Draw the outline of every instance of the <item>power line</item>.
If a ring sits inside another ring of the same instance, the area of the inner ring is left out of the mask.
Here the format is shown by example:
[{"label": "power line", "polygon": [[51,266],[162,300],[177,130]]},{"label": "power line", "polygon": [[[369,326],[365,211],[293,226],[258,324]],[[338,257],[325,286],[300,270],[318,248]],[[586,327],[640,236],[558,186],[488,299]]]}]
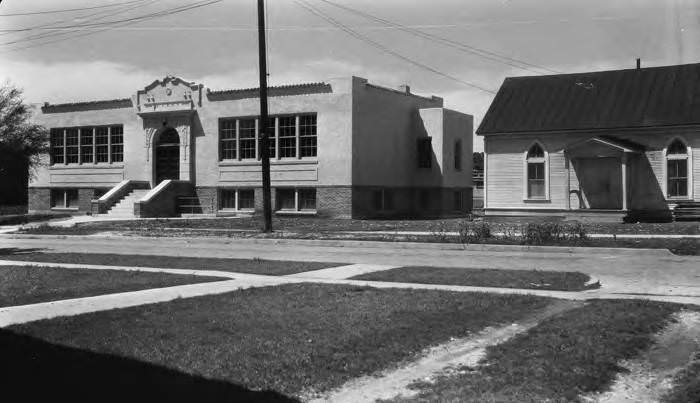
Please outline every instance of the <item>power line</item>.
[{"label": "power line", "polygon": [[295,0],[296,3],[308,11],[335,26],[357,39],[369,44],[374,47],[382,51],[413,65],[438,75],[488,93],[495,94],[495,91],[483,87],[474,83],[460,79],[405,56],[357,32],[330,16],[324,13],[306,1],[302,0]]},{"label": "power line", "polygon": [[533,68],[553,73],[562,73],[557,71],[521,60],[510,57],[491,51],[469,45],[443,37],[408,27],[383,18],[378,17],[362,11],[327,0],[319,0],[334,7],[362,16],[364,18],[376,21],[390,26],[413,35],[457,49],[490,60],[508,65],[517,68],[540,74],[540,72],[530,69]]},{"label": "power line", "polygon": [[[73,36],[26,46],[2,51],[2,53],[17,51],[42,46],[53,43],[61,42],[67,40],[91,35],[110,30],[116,27],[122,27],[128,25],[135,24],[147,20],[149,20],[187,11],[194,9],[211,5],[222,2],[224,0],[205,0],[204,2],[194,3],[188,6],[183,6],[169,10],[164,10],[160,12],[116,22],[114,21],[104,22],[103,25],[107,25],[107,27],[99,30],[86,32]],[[68,33],[80,32],[82,30],[74,30]]]},{"label": "power line", "polygon": [[[80,18],[86,18],[98,15],[100,15],[92,21],[97,21],[115,15],[125,13],[137,8],[150,5],[161,0],[139,0],[139,3],[125,7],[123,7],[116,11],[110,13],[104,14],[104,11],[87,15]],[[74,30],[67,30],[67,32],[61,32],[57,33],[51,32],[46,32],[38,33],[19,39],[11,41],[0,43],[0,45],[7,45],[38,40],[49,36],[56,37],[67,35],[76,31]],[[54,25],[65,21],[58,21],[47,25]]]},{"label": "power line", "polygon": [[105,8],[134,3],[141,0],[133,0],[130,1],[99,6],[88,7],[67,9],[55,10],[32,12],[18,13],[0,14],[0,17],[23,16],[33,15],[50,14],[78,11],[98,9]]}]

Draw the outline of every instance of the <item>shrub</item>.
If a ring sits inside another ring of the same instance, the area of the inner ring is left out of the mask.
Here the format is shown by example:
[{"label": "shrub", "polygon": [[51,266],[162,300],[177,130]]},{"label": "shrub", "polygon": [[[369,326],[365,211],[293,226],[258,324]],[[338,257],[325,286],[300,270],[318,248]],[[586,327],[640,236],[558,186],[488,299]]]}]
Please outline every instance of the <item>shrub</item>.
[{"label": "shrub", "polygon": [[493,237],[489,223],[481,221],[476,222],[464,220],[459,224],[459,238],[460,242],[465,244],[476,243],[482,243]]},{"label": "shrub", "polygon": [[541,245],[557,243],[564,241],[573,241],[577,243],[586,239],[587,236],[585,226],[580,223],[570,223],[547,222],[543,223],[529,223],[524,226],[522,232],[522,243],[530,245]]}]

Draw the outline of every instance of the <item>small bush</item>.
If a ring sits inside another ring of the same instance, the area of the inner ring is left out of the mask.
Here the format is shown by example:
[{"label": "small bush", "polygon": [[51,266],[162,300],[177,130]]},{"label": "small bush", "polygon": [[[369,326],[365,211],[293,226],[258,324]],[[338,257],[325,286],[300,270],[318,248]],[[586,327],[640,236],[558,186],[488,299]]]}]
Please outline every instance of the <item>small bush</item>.
[{"label": "small bush", "polygon": [[491,238],[492,238],[492,234],[490,224],[486,222],[480,221],[477,222],[464,220],[466,221],[461,222],[459,226],[459,238],[460,242],[465,244],[476,243],[482,243]]},{"label": "small bush", "polygon": [[524,226],[522,232],[522,243],[530,245],[541,245],[554,244],[566,241],[577,243],[587,238],[587,233],[584,225],[578,222],[572,223],[544,222],[546,223],[529,223]]}]

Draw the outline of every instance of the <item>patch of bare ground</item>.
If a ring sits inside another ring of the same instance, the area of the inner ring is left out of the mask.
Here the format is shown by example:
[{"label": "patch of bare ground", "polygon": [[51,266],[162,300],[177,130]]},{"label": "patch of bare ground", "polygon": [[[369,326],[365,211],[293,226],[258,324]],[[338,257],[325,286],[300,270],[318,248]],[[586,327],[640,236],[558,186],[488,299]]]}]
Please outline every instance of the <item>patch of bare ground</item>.
[{"label": "patch of bare ground", "polygon": [[619,373],[610,389],[604,392],[582,396],[581,401],[592,403],[618,403],[657,402],[664,401],[664,396],[670,393],[674,387],[674,379],[679,372],[691,363],[694,352],[700,351],[700,312],[688,311],[684,310],[674,314],[672,322],[662,331],[656,335],[653,346],[647,351],[633,359],[622,361],[619,365],[627,370],[623,373]]},{"label": "patch of bare ground", "polygon": [[582,306],[584,302],[557,300],[541,311],[524,319],[519,323],[513,323],[498,327],[488,327],[471,336],[452,340],[446,343],[426,349],[416,360],[372,376],[363,376],[352,380],[340,387],[320,395],[304,395],[303,400],[315,403],[327,402],[342,403],[372,402],[382,400],[414,396],[419,391],[411,386],[417,383],[426,384],[438,377],[460,372],[476,365],[485,355],[487,346],[499,344],[535,326],[543,319]]}]

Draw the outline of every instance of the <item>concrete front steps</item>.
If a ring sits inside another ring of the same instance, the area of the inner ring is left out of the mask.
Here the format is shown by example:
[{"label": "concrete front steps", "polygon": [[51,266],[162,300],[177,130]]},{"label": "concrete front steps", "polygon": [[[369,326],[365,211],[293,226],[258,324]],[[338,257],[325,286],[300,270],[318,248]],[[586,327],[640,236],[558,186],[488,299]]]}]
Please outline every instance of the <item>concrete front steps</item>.
[{"label": "concrete front steps", "polygon": [[150,190],[148,189],[135,189],[130,193],[123,198],[118,202],[105,214],[101,214],[100,216],[115,218],[136,218],[134,214],[134,203],[142,199]]}]

